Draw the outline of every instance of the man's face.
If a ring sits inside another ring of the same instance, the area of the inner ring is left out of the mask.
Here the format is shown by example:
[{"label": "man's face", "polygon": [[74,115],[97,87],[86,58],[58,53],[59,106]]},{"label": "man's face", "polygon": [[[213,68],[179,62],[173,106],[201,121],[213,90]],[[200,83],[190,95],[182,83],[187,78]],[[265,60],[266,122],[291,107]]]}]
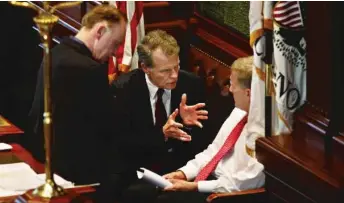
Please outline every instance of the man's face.
[{"label": "man's face", "polygon": [[248,112],[250,103],[250,89],[242,87],[239,82],[238,79],[238,74],[236,71],[232,71],[230,78],[230,91],[233,95],[236,107]]},{"label": "man's face", "polygon": [[179,68],[180,70],[179,63],[179,57],[178,55],[168,56],[165,55],[160,48],[158,48],[152,52],[152,58],[154,66],[149,68],[150,67],[146,67],[143,69],[153,84],[160,88],[168,89],[170,90],[175,88],[178,78]]},{"label": "man's face", "polygon": [[117,49],[119,45],[123,42],[125,35],[126,30],[126,26],[124,21],[119,22],[121,23],[114,24],[110,26],[109,25],[105,26],[101,26],[97,29],[96,33],[96,37],[94,43],[93,52],[93,56],[97,59],[103,62],[106,62],[113,54]]}]

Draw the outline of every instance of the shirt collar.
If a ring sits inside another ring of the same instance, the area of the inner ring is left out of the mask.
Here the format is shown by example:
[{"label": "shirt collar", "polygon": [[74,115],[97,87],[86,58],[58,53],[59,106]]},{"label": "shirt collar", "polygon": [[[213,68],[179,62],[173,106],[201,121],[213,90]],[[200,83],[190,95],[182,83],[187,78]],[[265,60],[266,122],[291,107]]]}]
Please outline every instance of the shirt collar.
[{"label": "shirt collar", "polygon": [[[151,82],[147,74],[145,74],[145,78],[148,88],[150,95],[150,99],[154,99],[157,92],[159,88]],[[169,99],[171,95],[171,90],[165,89],[164,89],[165,91],[164,92],[168,97]]]},{"label": "shirt collar", "polygon": [[85,45],[84,42],[74,36],[70,36],[71,39],[78,43],[82,45]]}]

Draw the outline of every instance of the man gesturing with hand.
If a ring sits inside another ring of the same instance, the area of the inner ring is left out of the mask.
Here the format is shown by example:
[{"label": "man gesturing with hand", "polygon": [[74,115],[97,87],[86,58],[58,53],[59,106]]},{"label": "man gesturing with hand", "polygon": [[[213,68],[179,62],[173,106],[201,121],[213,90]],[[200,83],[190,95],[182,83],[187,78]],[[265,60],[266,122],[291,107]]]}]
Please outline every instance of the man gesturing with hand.
[{"label": "man gesturing with hand", "polygon": [[159,174],[163,174],[182,165],[185,161],[193,157],[201,146],[197,146],[204,130],[202,122],[208,119],[208,112],[204,109],[205,105],[205,88],[203,82],[196,76],[180,69],[179,52],[179,47],[176,40],[172,36],[161,30],[155,30],[147,34],[137,48],[140,68],[121,75],[111,84],[110,88],[114,98],[114,107],[117,113],[116,117],[117,119],[116,124],[118,132],[114,139],[114,146],[116,157],[112,157],[113,166],[113,172],[119,174],[115,176],[122,176],[123,171],[128,174],[127,180],[136,181],[136,170],[142,166]]}]

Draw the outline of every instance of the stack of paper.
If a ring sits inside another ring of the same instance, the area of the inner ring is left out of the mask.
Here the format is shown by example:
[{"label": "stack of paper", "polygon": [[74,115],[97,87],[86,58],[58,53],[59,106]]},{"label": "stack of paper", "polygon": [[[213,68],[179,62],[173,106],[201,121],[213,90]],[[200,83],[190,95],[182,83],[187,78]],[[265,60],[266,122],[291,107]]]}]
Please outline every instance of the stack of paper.
[{"label": "stack of paper", "polygon": [[137,175],[139,179],[143,179],[161,188],[165,188],[172,185],[172,183],[161,176],[160,175],[153,172],[149,170],[144,168],[140,168],[140,169],[141,170],[137,171]]},{"label": "stack of paper", "polygon": [[[28,164],[21,162],[20,163],[4,164],[0,164],[0,197],[4,196],[17,195],[25,193],[25,191],[36,188],[41,185],[45,183],[45,174],[41,174],[39,175],[34,172]],[[54,177],[56,183],[61,186],[66,188],[69,187],[69,188],[74,186],[72,182],[67,181],[60,177],[55,174]]]},{"label": "stack of paper", "polygon": [[8,144],[4,143],[0,143],[0,151],[7,151],[12,149],[12,146]]}]

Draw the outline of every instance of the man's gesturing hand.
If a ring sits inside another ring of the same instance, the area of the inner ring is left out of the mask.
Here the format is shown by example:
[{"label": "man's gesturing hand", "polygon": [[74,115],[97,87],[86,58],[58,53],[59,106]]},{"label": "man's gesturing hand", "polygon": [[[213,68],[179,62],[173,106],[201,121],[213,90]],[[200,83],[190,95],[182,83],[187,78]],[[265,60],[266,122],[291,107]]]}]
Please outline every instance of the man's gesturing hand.
[{"label": "man's gesturing hand", "polygon": [[183,94],[181,99],[180,108],[180,113],[181,117],[183,120],[184,124],[189,125],[195,125],[201,128],[203,127],[200,121],[198,120],[207,120],[208,118],[208,111],[204,110],[198,110],[206,105],[204,104],[206,103],[199,103],[191,106],[187,106],[186,104],[187,98],[186,94]]},{"label": "man's gesturing hand", "polygon": [[163,132],[165,136],[165,138],[171,138],[178,139],[182,141],[191,141],[191,136],[179,128],[182,128],[183,126],[182,124],[175,121],[175,119],[178,114],[178,109],[176,109],[169,117],[166,123],[163,127]]}]

